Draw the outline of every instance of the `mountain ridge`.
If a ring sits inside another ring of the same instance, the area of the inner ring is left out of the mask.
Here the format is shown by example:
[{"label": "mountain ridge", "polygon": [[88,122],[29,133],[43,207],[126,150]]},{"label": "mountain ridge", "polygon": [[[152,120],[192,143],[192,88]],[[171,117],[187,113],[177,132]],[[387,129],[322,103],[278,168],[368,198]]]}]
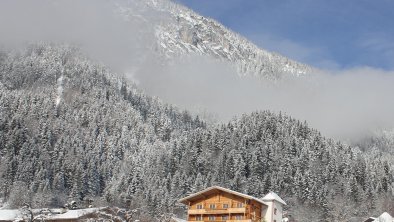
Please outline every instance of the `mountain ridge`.
[{"label": "mountain ridge", "polygon": [[161,21],[154,27],[155,31],[156,42],[154,47],[157,52],[166,59],[178,58],[189,54],[206,55],[210,56],[219,60],[227,62],[236,69],[239,75],[249,75],[264,79],[277,80],[284,78],[291,77],[306,76],[315,69],[311,67],[275,53],[262,49],[251,42],[244,37],[232,31],[213,19],[204,17],[196,13],[192,10],[186,7],[169,0],[157,0],[143,1],[138,0],[134,1],[129,1],[129,5],[119,7],[126,19],[136,15],[136,10],[131,7],[144,5],[152,10],[162,12],[168,16]]}]

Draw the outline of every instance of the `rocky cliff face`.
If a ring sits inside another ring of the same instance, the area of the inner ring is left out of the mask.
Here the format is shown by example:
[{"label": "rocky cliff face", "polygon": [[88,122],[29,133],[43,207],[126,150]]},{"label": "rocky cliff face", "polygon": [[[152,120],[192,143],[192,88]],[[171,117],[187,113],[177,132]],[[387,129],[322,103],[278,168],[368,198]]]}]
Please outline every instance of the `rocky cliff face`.
[{"label": "rocky cliff face", "polygon": [[250,75],[266,79],[277,80],[282,78],[307,75],[312,68],[304,64],[299,63],[278,54],[261,49],[240,35],[228,29],[218,22],[212,19],[204,17],[185,7],[168,0],[152,0],[148,1],[134,0],[120,7],[123,15],[128,19],[134,18],[145,19],[150,19],[149,15],[153,13],[163,15],[159,18],[155,17],[156,21],[149,24],[154,24],[156,42],[153,48],[163,58],[168,61],[169,60],[187,55],[194,54],[210,56],[223,61],[227,61],[236,68],[237,72],[241,75]]}]

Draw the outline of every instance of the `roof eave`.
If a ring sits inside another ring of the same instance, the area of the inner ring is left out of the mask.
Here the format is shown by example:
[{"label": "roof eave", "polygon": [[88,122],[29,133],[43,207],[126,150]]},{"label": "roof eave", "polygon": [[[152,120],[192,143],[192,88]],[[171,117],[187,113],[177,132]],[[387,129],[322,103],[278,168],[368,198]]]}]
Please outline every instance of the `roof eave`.
[{"label": "roof eave", "polygon": [[218,186],[212,186],[196,193],[190,195],[186,197],[179,199],[178,202],[183,204],[188,205],[189,200],[194,197],[195,197],[204,193],[212,190],[215,189],[225,192],[242,197],[246,199],[254,200],[262,204],[267,205],[266,203],[265,203],[261,200],[255,197],[237,192],[229,189]]}]

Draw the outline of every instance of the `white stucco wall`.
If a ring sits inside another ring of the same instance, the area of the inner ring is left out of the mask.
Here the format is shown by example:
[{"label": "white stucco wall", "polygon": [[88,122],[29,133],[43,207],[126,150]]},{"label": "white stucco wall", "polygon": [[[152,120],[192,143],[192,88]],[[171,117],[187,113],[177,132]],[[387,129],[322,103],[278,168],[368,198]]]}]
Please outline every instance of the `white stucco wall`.
[{"label": "white stucco wall", "polygon": [[[277,201],[273,200],[274,201],[266,201],[266,203],[268,206],[268,207],[263,209],[262,212],[263,218],[264,218],[266,222],[280,222],[282,221],[283,211],[282,204]],[[275,207],[277,210],[276,214],[274,214]]]}]

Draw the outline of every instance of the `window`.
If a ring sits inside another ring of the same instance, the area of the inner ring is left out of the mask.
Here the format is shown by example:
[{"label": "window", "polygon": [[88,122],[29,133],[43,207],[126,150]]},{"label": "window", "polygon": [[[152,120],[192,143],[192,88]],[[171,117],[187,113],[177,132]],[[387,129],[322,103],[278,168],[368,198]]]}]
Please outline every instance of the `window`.
[{"label": "window", "polygon": [[242,208],[243,207],[243,203],[237,203],[237,208]]},{"label": "window", "polygon": [[203,209],[202,204],[198,204],[197,207],[197,209],[202,209],[202,207]]},{"label": "window", "polygon": [[215,220],[215,216],[209,216],[209,221],[214,221]]},{"label": "window", "polygon": [[223,204],[223,209],[226,209],[230,206],[228,204]]},{"label": "window", "polygon": [[228,215],[223,215],[222,217],[222,221],[224,221],[228,220]]},{"label": "window", "polygon": [[236,220],[242,220],[243,218],[243,216],[241,215],[236,215]]},{"label": "window", "polygon": [[210,209],[215,209],[216,207],[216,205],[214,204],[210,204]]},{"label": "window", "polygon": [[202,221],[203,220],[201,215],[197,216],[196,217],[196,221]]},{"label": "window", "polygon": [[274,215],[278,214],[277,213],[277,209],[275,207],[274,211]]}]

